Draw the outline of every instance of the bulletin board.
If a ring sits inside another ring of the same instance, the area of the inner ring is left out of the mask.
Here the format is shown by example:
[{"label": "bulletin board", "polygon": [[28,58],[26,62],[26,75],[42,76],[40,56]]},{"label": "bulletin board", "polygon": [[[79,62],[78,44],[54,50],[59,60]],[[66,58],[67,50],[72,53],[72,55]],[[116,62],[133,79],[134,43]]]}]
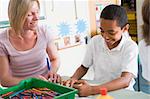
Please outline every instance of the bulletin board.
[{"label": "bulletin board", "polygon": [[[0,0],[0,28],[4,28],[9,27],[9,23],[8,14],[8,8],[9,0]],[[41,20],[45,19],[45,2],[40,0],[40,18]]]},{"label": "bulletin board", "polygon": [[50,0],[52,1],[48,0],[50,1],[46,1],[46,5],[47,19],[47,24],[52,28],[54,32],[57,36],[57,38],[55,42],[56,45],[59,50],[68,48],[72,47],[85,43],[85,39],[83,38],[88,35],[89,35],[89,31],[90,31],[89,27],[90,23],[89,18],[89,11],[88,0]]}]

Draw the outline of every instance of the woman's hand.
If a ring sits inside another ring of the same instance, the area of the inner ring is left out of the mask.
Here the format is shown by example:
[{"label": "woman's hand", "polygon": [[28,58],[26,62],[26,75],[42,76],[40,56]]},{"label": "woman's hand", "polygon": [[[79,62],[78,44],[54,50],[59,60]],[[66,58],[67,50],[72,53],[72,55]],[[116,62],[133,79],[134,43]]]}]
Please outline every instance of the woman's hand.
[{"label": "woman's hand", "polygon": [[48,81],[45,77],[41,75],[38,75],[36,76],[33,77],[39,79],[46,81]]},{"label": "woman's hand", "polygon": [[68,80],[63,82],[63,85],[70,87],[74,87],[73,86],[77,81],[77,79],[73,78],[72,78],[68,79]]},{"label": "woman's hand", "polygon": [[61,76],[57,74],[52,72],[47,72],[49,73],[45,75],[45,77],[48,81],[56,83],[61,83]]}]

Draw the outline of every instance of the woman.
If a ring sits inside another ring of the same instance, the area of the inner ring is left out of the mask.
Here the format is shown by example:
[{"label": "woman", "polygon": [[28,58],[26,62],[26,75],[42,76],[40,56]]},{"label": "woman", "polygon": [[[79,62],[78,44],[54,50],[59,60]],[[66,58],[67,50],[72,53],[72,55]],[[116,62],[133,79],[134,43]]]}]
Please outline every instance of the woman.
[{"label": "woman", "polygon": [[[59,66],[59,59],[56,47],[54,43],[53,42],[53,38],[50,31],[44,26],[40,26],[38,25],[39,15],[40,5],[38,0],[10,0],[8,9],[8,13],[10,24],[11,27],[5,30],[1,33],[0,34],[0,65],[1,63],[0,70],[0,78],[2,86],[12,86],[18,84],[20,81],[29,77],[33,77],[45,80],[47,80],[50,78],[55,82],[60,82],[61,79],[59,75],[56,74],[57,70]],[[50,61],[51,63],[51,67],[49,72],[48,70],[47,61],[47,57]]]},{"label": "woman", "polygon": [[[149,74],[150,70],[150,64],[149,60],[150,56],[150,34],[149,27],[150,29],[149,21],[150,23],[149,17],[150,19],[149,15],[150,13],[150,9],[149,5],[150,7],[150,2],[149,0],[145,0],[143,3],[142,10],[143,26],[142,25],[143,33],[143,38],[139,43],[139,52],[140,60],[142,67],[142,75],[145,80],[143,80],[147,83],[144,84],[144,86],[140,86],[142,87],[141,90],[143,90],[145,92],[150,93],[150,72]],[[144,87],[145,86],[145,88]]]}]

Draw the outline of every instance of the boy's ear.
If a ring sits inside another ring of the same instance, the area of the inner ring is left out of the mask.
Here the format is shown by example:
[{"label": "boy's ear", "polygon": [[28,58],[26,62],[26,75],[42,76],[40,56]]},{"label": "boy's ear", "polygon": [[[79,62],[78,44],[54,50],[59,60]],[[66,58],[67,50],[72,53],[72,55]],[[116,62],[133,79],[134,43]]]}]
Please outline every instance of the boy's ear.
[{"label": "boy's ear", "polygon": [[131,25],[127,24],[123,27],[123,32],[128,31],[130,26]]}]

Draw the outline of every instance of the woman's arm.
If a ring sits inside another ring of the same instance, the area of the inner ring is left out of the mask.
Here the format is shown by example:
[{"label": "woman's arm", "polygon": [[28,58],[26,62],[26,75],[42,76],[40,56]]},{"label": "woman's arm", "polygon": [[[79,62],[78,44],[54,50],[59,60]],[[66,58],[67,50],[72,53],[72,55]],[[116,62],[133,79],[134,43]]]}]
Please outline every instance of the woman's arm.
[{"label": "woman's arm", "polygon": [[[29,77],[15,77],[11,75],[11,71],[9,67],[9,63],[8,58],[7,56],[0,56],[0,65],[1,63],[0,68],[0,81],[2,86],[7,87],[13,86],[18,84],[20,81],[25,79]],[[41,75],[37,75],[33,77],[35,78],[42,79],[42,80],[46,80],[46,78]]]},{"label": "woman's arm", "polygon": [[50,71],[54,73],[56,73],[60,65],[60,59],[59,58],[57,49],[54,43],[55,42],[51,42],[51,44],[50,42],[46,50],[48,54],[51,64],[51,68],[52,67]]},{"label": "woman's arm", "polygon": [[0,56],[0,75],[1,85],[7,87],[16,85],[22,80],[26,78],[17,77],[13,77],[11,74],[11,70],[10,72],[8,57],[6,56]]}]

